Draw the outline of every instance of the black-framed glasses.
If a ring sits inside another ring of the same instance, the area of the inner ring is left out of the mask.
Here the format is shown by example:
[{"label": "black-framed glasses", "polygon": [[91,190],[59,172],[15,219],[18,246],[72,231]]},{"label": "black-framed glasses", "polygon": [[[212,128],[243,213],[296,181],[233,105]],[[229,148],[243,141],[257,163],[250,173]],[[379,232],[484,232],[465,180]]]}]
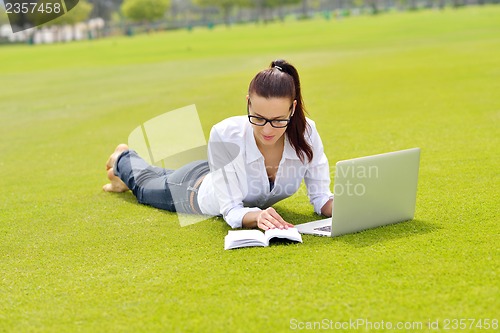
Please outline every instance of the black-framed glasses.
[{"label": "black-framed glasses", "polygon": [[[249,110],[250,101],[248,101],[247,104],[247,111],[249,122],[254,125],[259,126],[265,126],[269,122],[271,126],[275,128],[286,128],[291,120],[291,116],[287,119],[269,119],[262,117],[250,115]],[[293,111],[293,102],[291,106],[290,105],[289,111]]]}]

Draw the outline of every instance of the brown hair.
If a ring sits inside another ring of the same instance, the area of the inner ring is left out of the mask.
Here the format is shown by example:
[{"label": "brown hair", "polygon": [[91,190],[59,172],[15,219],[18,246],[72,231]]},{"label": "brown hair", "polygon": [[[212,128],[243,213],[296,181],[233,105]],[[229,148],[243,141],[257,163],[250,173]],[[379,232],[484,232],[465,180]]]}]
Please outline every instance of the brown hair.
[{"label": "brown hair", "polygon": [[291,145],[303,163],[306,156],[309,162],[313,159],[313,151],[311,146],[305,139],[306,129],[309,133],[310,128],[306,121],[305,114],[306,113],[302,97],[299,76],[298,72],[295,67],[286,61],[280,59],[272,62],[269,68],[258,73],[251,81],[249,87],[249,94],[254,93],[261,97],[268,98],[279,97],[288,97],[297,101],[294,113],[286,130],[287,137]]}]

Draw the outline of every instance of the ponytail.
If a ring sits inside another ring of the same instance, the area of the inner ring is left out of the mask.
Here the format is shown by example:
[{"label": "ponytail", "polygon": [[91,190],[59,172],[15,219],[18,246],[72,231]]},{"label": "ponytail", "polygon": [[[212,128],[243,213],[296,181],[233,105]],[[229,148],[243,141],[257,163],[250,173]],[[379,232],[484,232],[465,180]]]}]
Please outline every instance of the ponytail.
[{"label": "ponytail", "polygon": [[313,151],[311,145],[305,140],[306,129],[308,133],[310,129],[306,121],[304,103],[302,98],[299,75],[295,67],[284,60],[279,59],[272,62],[269,68],[258,73],[250,83],[249,90],[249,94],[253,93],[265,98],[289,98],[296,101],[296,106],[290,122],[286,130],[286,134],[290,143],[300,160],[304,162],[306,157],[309,162],[313,159]]}]

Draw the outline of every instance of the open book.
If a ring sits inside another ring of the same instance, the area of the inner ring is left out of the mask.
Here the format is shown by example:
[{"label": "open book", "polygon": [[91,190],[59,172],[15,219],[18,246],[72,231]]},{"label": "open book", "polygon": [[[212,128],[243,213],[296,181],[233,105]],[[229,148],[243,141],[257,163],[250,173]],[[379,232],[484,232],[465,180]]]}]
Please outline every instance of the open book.
[{"label": "open book", "polygon": [[280,239],[293,242],[302,242],[302,238],[301,235],[296,228],[283,229],[279,229],[270,229],[264,232],[257,230],[232,230],[228,231],[228,235],[225,236],[225,250],[242,247],[261,246],[269,246],[270,240]]}]

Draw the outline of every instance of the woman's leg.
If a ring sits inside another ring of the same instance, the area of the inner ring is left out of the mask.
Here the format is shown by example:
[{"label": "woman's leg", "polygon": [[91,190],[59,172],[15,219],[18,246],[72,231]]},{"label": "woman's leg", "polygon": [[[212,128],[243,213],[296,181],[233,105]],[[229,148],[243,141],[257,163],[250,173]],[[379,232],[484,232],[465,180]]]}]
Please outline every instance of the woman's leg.
[{"label": "woman's leg", "polygon": [[202,180],[210,171],[208,161],[204,160],[200,160],[198,161],[190,162],[168,175],[167,180],[167,185],[169,189],[177,212],[193,214],[202,214],[197,202],[197,193]]},{"label": "woman's leg", "polygon": [[120,179],[128,189],[130,189],[136,197],[139,203],[149,205],[157,208],[174,212],[175,206],[167,182],[167,177],[175,171],[169,170],[150,165],[145,161],[133,150],[124,150],[117,158],[113,169],[114,175]]},{"label": "woman's leg", "polygon": [[194,191],[198,191],[194,187],[195,182],[202,176],[206,175],[209,171],[208,165],[208,161],[199,161],[190,163],[176,170],[168,170],[150,165],[125,145],[119,145],[107,163],[108,173],[111,183],[104,186],[104,190],[110,191],[121,192],[131,189],[134,194],[140,203],[150,205],[154,207],[174,212],[175,211],[186,213],[195,213],[190,202],[190,194]]}]

